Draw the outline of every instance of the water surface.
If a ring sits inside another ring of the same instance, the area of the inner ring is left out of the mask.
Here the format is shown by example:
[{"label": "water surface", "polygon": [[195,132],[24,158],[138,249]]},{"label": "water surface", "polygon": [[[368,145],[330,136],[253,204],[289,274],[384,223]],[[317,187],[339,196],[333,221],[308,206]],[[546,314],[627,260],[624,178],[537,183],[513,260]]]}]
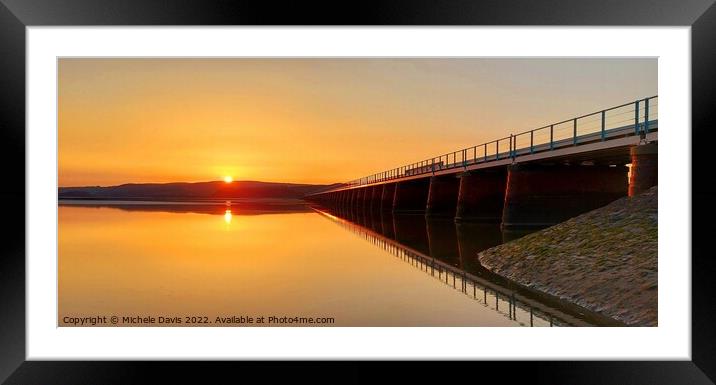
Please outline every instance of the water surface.
[{"label": "water surface", "polygon": [[[530,318],[533,303],[518,303],[496,289],[501,287],[485,285],[477,281],[483,270],[476,257],[476,252],[498,244],[511,237],[492,225],[456,225],[450,220],[427,220],[422,216],[393,216],[386,213],[338,212],[296,204],[173,204],[150,202],[100,202],[77,204],[65,202],[59,205],[59,326],[69,326],[68,317],[148,317],[183,320],[181,325],[154,324],[150,326],[247,326],[243,324],[217,324],[216,319],[286,317],[321,318],[324,326],[549,326],[551,315],[535,310]],[[290,324],[284,319],[284,323],[273,322],[270,326],[319,326],[314,324]],[[202,324],[186,323],[187,317],[200,317]],[[120,322],[120,326],[135,326]]]}]

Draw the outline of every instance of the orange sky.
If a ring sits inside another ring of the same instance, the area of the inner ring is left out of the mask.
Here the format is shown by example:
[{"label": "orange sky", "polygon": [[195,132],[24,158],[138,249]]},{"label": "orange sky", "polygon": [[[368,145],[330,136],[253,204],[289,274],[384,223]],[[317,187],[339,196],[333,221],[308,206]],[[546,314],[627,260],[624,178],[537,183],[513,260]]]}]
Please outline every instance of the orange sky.
[{"label": "orange sky", "polygon": [[59,59],[59,186],[110,185],[132,182],[217,181],[230,174],[234,179],[308,183],[341,182],[483,142],[622,103],[657,94],[657,59],[192,59],[71,59]]}]

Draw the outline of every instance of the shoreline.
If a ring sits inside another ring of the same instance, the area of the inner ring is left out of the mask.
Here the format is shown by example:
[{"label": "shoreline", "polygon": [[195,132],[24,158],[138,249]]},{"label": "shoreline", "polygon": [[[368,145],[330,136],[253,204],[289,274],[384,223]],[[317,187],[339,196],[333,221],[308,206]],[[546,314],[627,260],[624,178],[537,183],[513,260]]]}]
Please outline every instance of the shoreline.
[{"label": "shoreline", "polygon": [[238,215],[270,213],[306,213],[311,211],[307,202],[300,199],[292,199],[272,198],[252,199],[244,198],[228,200],[209,200],[205,199],[199,200],[178,199],[170,200],[153,200],[145,198],[131,200],[121,199],[94,199],[58,199],[58,207],[93,208],[107,208],[128,211],[153,211],[176,212],[186,212],[221,215],[226,215],[227,212]]},{"label": "shoreline", "polygon": [[223,199],[209,198],[171,197],[162,198],[142,197],[124,197],[108,198],[102,197],[80,198],[73,197],[69,198],[58,198],[58,205],[87,205],[104,204],[109,205],[116,204],[139,205],[152,205],[156,204],[167,205],[219,205],[248,203],[283,204],[293,204],[308,203],[304,200],[299,198],[229,198]]}]

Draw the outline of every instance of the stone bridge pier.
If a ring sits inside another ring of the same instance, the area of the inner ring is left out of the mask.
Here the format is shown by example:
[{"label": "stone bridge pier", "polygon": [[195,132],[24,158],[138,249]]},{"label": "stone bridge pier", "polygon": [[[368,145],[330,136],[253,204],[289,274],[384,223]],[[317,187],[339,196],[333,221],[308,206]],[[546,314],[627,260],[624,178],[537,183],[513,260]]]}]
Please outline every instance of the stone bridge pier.
[{"label": "stone bridge pier", "polygon": [[474,172],[464,173],[460,175],[459,192],[457,200],[457,207],[455,219],[458,222],[500,223],[502,219],[502,212],[504,204],[507,173],[505,169],[496,169],[492,170],[482,170]]},{"label": "stone bridge pier", "polygon": [[648,143],[650,144],[635,146],[630,148],[631,165],[631,169],[629,181],[629,196],[634,196],[652,187],[657,185],[658,179],[658,147],[657,143]]},{"label": "stone bridge pier", "polygon": [[429,188],[426,207],[426,215],[431,216],[455,217],[460,181],[455,175],[449,175],[447,176],[436,176],[430,177]]},{"label": "stone bridge pier", "polygon": [[591,165],[572,165],[556,164],[552,165],[530,164],[509,165],[502,218],[502,228],[541,228],[556,224],[583,213],[605,205],[628,194],[627,168],[623,166]]},{"label": "stone bridge pier", "polygon": [[381,201],[382,189],[382,185],[372,186],[368,187],[369,195],[367,206],[368,209],[372,211],[379,209]]},{"label": "stone bridge pier", "polygon": [[355,206],[358,208],[363,208],[365,203],[365,192],[366,188],[356,188],[356,197]]},{"label": "stone bridge pier", "polygon": [[387,183],[382,185],[381,196],[379,206],[381,211],[392,211],[393,204],[395,192],[395,183]]},{"label": "stone bridge pier", "polygon": [[430,184],[430,180],[429,177],[395,183],[395,190],[393,202],[393,213],[424,213],[425,211]]},{"label": "stone bridge pier", "polygon": [[350,208],[355,207],[356,201],[356,196],[357,190],[355,189],[350,189],[352,190],[347,190],[349,195],[348,198],[348,204]]},{"label": "stone bridge pier", "polygon": [[348,190],[344,190],[339,192],[340,196],[339,198],[339,202],[340,206],[348,206],[350,202],[349,201],[350,195],[350,191]]}]

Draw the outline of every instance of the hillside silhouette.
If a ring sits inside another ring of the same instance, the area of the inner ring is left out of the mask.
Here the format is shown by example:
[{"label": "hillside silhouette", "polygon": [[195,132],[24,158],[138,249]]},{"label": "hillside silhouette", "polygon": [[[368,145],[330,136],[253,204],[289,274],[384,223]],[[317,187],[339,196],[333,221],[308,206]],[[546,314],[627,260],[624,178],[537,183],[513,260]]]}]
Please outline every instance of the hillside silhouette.
[{"label": "hillside silhouette", "polygon": [[298,184],[251,181],[236,181],[229,183],[220,181],[189,183],[184,182],[176,183],[133,183],[114,186],[104,186],[62,187],[58,189],[58,199],[158,199],[162,200],[171,199],[260,199],[264,198],[285,199],[299,199],[307,194],[330,188],[337,185]]}]

